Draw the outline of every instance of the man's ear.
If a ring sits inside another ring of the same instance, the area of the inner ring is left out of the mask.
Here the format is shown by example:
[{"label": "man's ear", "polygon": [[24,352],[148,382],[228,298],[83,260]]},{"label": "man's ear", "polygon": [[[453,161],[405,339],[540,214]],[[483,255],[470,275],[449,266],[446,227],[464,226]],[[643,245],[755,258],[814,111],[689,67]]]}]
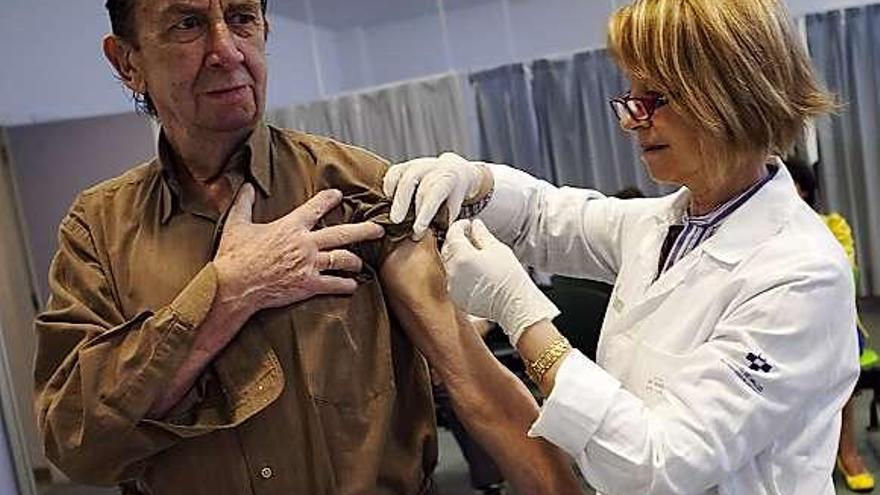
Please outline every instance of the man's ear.
[{"label": "man's ear", "polygon": [[137,53],[135,48],[127,41],[113,34],[107,34],[103,40],[103,48],[105,56],[110,63],[114,68],[118,78],[121,81],[132,91],[142,94],[146,92],[146,84],[141,70],[137,61]]}]

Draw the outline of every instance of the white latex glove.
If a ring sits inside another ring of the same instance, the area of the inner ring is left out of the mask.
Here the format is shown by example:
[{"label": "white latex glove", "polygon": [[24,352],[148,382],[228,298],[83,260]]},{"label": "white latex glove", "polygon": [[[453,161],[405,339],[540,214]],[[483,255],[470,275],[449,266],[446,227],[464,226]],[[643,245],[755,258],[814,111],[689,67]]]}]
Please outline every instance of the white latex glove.
[{"label": "white latex glove", "polygon": [[443,203],[447,204],[450,224],[457,219],[464,201],[473,198],[479,191],[485,168],[474,162],[470,162],[453,153],[445,153],[437,157],[421,158],[394,165],[389,169],[384,178],[383,189],[386,197],[393,198],[390,219],[394,224],[404,221],[415,194],[416,217],[413,227],[413,240],[421,239]]},{"label": "white latex glove", "polygon": [[453,224],[447,232],[446,241],[441,252],[447,275],[448,291],[455,304],[466,313],[496,321],[502,328],[514,346],[527,328],[544,319],[551,320],[559,314],[559,310],[532,281],[528,274],[510,249],[494,237],[480,220],[461,220]]}]

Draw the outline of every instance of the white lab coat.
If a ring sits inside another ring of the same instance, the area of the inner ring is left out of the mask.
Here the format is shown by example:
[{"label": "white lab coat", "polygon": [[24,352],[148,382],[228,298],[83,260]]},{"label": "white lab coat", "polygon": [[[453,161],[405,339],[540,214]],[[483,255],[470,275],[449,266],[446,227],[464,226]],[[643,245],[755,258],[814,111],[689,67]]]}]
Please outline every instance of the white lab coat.
[{"label": "white lab coat", "polygon": [[833,495],[832,473],[840,427],[840,412],[851,393],[858,375],[854,288],[850,266],[842,250],[820,219],[797,195],[791,176],[776,158],[779,169],[774,178],[723,222],[717,233],[656,279],[660,249],[670,224],[681,218],[690,196],[686,188],[664,198],[621,201],[582,189],[558,188],[505,166],[491,166],[496,182],[495,195],[479,218],[526,263],[544,271],[615,283],[597,351],[597,365],[576,351],[566,358],[557,374],[556,385],[529,434],[547,438],[573,457],[591,485],[606,494]]}]

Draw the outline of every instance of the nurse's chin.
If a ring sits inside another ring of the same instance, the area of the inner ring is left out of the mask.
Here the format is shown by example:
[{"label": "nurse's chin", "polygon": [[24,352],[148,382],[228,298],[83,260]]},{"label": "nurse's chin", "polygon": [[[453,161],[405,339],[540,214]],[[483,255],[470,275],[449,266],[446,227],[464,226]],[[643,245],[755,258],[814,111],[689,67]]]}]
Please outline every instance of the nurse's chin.
[{"label": "nurse's chin", "polygon": [[663,166],[659,160],[655,160],[642,155],[641,160],[645,167],[649,177],[656,183],[663,185],[677,186],[681,186],[682,182],[678,179],[676,175],[671,173],[668,166]]}]

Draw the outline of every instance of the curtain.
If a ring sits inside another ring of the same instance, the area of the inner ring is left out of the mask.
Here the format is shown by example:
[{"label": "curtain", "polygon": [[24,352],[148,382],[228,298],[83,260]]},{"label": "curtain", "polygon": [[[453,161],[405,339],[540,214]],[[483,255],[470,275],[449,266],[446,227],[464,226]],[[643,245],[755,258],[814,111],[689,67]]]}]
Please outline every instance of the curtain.
[{"label": "curtain", "polygon": [[460,79],[454,75],[446,75],[441,77],[404,83],[372,91],[337,97],[333,99],[276,110],[269,114],[269,121],[280,126],[332,137],[341,141],[364,147],[393,162],[429,155],[436,155],[446,151],[468,154],[469,149],[467,125]]},{"label": "curtain", "polygon": [[605,49],[580,54],[561,60],[539,60],[532,64],[533,79],[532,83],[534,104],[536,114],[541,159],[557,184],[592,188],[611,194],[627,187],[637,186],[648,195],[657,195],[670,189],[660,187],[651,180],[639,159],[633,138],[622,130],[607,101],[627,91],[628,84]]},{"label": "curtain", "polygon": [[818,171],[821,192],[827,210],[839,212],[846,217],[853,229],[860,272],[860,293],[864,295],[880,295],[880,268],[876,265],[880,257],[880,96],[880,4],[815,15],[807,16],[807,31],[809,47],[814,63],[830,90],[838,95],[845,106],[837,115],[820,120],[817,125],[820,160]]},{"label": "curtain", "polygon": [[553,180],[549,171],[540,159],[535,121],[526,69],[522,64],[514,64],[472,74],[470,78],[476,106],[477,123],[479,131],[479,157],[484,161],[507,164],[518,168],[538,177]]}]

